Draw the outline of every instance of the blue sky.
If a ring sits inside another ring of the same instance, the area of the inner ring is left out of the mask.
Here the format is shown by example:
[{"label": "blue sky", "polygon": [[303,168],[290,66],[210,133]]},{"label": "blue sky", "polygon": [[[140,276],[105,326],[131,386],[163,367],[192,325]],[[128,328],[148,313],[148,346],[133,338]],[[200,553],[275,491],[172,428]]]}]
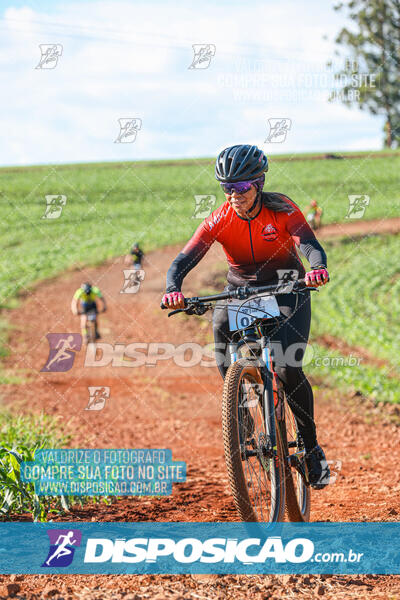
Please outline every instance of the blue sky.
[{"label": "blue sky", "polygon": [[[325,66],[334,53],[334,36],[345,23],[345,16],[332,10],[333,2],[280,0],[255,0],[251,3],[234,1],[171,2],[101,1],[60,2],[54,1],[24,2],[2,2],[0,26],[2,89],[0,100],[0,124],[8,142],[0,148],[0,165],[214,156],[225,146],[237,143],[256,143],[268,153],[380,149],[382,140],[382,120],[356,108],[348,109],[339,102],[327,103],[333,72]],[[55,69],[35,69],[40,59],[39,44],[61,44],[62,52]],[[114,143],[119,134],[119,118],[141,118],[142,124],[134,143]],[[215,53],[207,69],[189,69],[193,58],[192,44],[215,45]],[[283,143],[266,142],[269,131],[268,119],[290,119],[291,126]],[[335,58],[338,67],[342,59]]]}]

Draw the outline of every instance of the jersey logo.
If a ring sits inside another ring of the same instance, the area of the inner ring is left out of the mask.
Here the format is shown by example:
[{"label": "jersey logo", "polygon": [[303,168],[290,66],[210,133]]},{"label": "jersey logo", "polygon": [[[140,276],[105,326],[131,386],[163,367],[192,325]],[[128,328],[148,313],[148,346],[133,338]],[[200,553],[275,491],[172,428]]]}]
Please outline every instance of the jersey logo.
[{"label": "jersey logo", "polygon": [[276,228],[271,224],[267,224],[263,229],[261,233],[262,236],[265,241],[275,241],[278,237],[278,232]]},{"label": "jersey logo", "polygon": [[207,220],[208,225],[209,227],[210,232],[213,228],[222,218],[227,216],[227,212],[229,212],[225,209],[226,210],[223,210],[218,214],[212,216],[211,219]]}]

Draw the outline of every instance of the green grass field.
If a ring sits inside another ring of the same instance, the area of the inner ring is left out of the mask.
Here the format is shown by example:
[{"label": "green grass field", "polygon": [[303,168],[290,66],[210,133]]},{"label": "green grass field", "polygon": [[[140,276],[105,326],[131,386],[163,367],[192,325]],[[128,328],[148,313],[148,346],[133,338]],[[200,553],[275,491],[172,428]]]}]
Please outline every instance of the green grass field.
[{"label": "green grass field", "polygon": [[313,322],[312,329],[313,335],[330,334],[345,340],[348,344],[361,346],[369,350],[372,355],[385,360],[393,367],[393,372],[399,372],[400,364],[400,309],[399,305],[400,287],[400,235],[386,235],[360,239],[357,243],[347,243],[324,242],[324,247],[327,253],[331,280],[328,287],[313,297]]},{"label": "green grass field", "polygon": [[[400,403],[399,382],[400,353],[400,311],[398,301],[400,289],[400,235],[377,235],[354,241],[324,241],[324,247],[328,256],[328,263],[331,280],[328,287],[313,295],[312,305],[313,309],[312,338],[317,340],[320,335],[328,334],[344,341],[350,346],[366,348],[371,357],[382,359],[387,363],[387,367],[381,368],[361,363],[360,367],[342,369],[321,367],[315,371],[332,379],[335,383],[357,389],[367,396],[384,401]],[[327,350],[320,349],[321,355],[327,354]],[[340,355],[329,350],[329,355]]]},{"label": "green grass field", "polygon": [[[1,181],[0,198],[3,217],[1,222],[0,307],[12,307],[16,305],[18,294],[36,282],[61,273],[73,265],[102,263],[105,259],[123,254],[134,240],[142,241],[147,251],[159,246],[186,241],[200,221],[193,218],[195,194],[216,194],[218,205],[224,198],[213,175],[213,162],[209,158],[196,160],[49,166],[5,168],[0,170]],[[360,244],[326,243],[332,280],[329,294],[322,293],[314,302],[313,334],[332,333],[355,345],[362,336],[363,344],[395,367],[400,366],[397,351],[399,344],[396,296],[399,289],[397,237],[364,239]],[[343,160],[297,160],[300,156],[273,156],[267,179],[267,189],[284,191],[303,208],[311,197],[318,198],[324,206],[324,223],[345,221],[348,193],[370,194],[371,201],[365,215],[366,219],[400,216],[400,204],[396,188],[396,175],[400,169],[400,153],[390,153],[389,157],[370,158],[366,152],[362,158]],[[46,194],[63,194],[68,198],[59,219],[43,219]],[[0,322],[0,358],[6,354],[7,325],[3,318]],[[384,270],[389,275],[389,282],[383,278]],[[2,372],[3,382],[7,376]]]},{"label": "green grass field", "polygon": [[311,343],[314,353],[314,360],[304,367],[304,372],[312,377],[314,381],[325,386],[330,386],[338,392],[340,398],[340,393],[349,394],[357,393],[376,402],[393,403],[399,403],[399,379],[390,377],[393,372],[390,366],[381,368],[376,367],[361,360],[359,365],[352,364],[357,356],[357,352],[352,352],[348,355],[321,346],[311,338]]},{"label": "green grass field", "polygon": [[[50,167],[10,168],[0,169],[1,186],[0,203],[3,217],[1,224],[0,306],[6,305],[13,296],[34,282],[60,273],[73,264],[97,264],[110,257],[123,254],[134,239],[143,242],[147,250],[167,244],[182,242],[192,234],[199,221],[192,218],[194,210],[194,194],[216,194],[218,206],[224,198],[213,175],[213,166],[210,160],[202,159],[198,161],[167,161],[155,163],[115,163]],[[368,194],[371,199],[364,218],[400,216],[400,206],[396,184],[396,175],[400,170],[400,156],[370,159],[366,158],[346,160],[307,160],[280,162],[272,158],[266,189],[285,192],[303,208],[313,198],[317,198],[324,207],[324,223],[345,221],[349,194]],[[64,194],[68,199],[59,219],[43,219],[45,208],[45,196],[49,194]]]},{"label": "green grass field", "polygon": [[[346,392],[359,392],[363,395],[377,401],[400,403],[399,385],[400,351],[400,309],[397,300],[400,294],[400,235],[379,235],[350,241],[346,240],[324,241],[323,245],[327,253],[330,281],[327,286],[312,294],[312,320],[308,358],[305,362],[305,372],[315,380]],[[225,280],[226,266],[220,262],[216,267],[216,274],[212,277],[215,284],[198,291],[202,295],[211,294],[221,290]],[[318,341],[324,335],[329,335],[345,342],[353,350],[345,353],[322,346]],[[358,366],[354,362],[358,357],[357,346],[366,350],[372,358],[379,358],[387,363],[381,368],[362,357]]]}]

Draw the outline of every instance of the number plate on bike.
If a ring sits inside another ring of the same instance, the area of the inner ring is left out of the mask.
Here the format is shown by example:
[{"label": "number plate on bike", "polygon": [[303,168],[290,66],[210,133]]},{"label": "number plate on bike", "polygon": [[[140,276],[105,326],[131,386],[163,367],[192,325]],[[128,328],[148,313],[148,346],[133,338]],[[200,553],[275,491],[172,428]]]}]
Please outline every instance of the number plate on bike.
[{"label": "number plate on bike", "polygon": [[264,296],[262,297],[255,297],[244,301],[234,300],[228,304],[228,314],[230,331],[236,331],[247,327],[253,323],[256,319],[278,317],[280,314],[280,310],[275,296]]}]

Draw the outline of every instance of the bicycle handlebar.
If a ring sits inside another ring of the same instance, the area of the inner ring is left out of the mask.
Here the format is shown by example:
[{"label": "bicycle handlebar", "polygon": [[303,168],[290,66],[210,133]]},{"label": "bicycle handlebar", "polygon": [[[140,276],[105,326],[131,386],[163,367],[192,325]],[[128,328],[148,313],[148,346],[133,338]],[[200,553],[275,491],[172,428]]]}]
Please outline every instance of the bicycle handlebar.
[{"label": "bicycle handlebar", "polygon": [[[223,292],[218,294],[208,296],[185,298],[185,308],[179,308],[172,311],[168,316],[181,312],[187,312],[187,314],[204,314],[210,308],[203,305],[209,302],[227,299],[235,299],[244,300],[253,295],[263,293],[279,294],[290,293],[297,291],[304,291],[305,289],[317,291],[317,287],[307,286],[305,284],[305,278],[285,283],[280,283],[272,285],[262,286],[242,286],[230,291]],[[161,309],[171,309],[162,303],[159,304]],[[291,288],[288,290],[288,285]],[[300,288],[298,286],[304,286]]]}]

